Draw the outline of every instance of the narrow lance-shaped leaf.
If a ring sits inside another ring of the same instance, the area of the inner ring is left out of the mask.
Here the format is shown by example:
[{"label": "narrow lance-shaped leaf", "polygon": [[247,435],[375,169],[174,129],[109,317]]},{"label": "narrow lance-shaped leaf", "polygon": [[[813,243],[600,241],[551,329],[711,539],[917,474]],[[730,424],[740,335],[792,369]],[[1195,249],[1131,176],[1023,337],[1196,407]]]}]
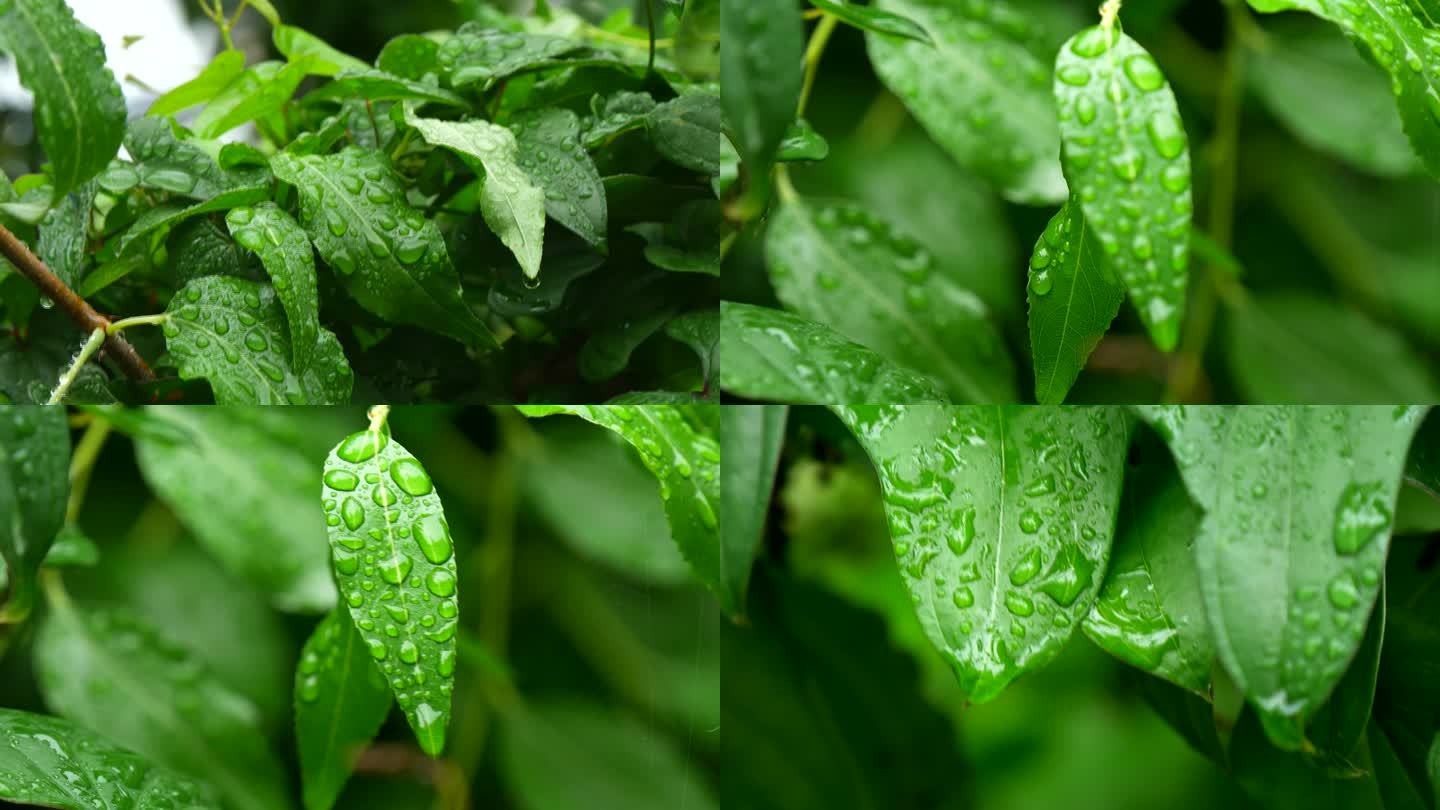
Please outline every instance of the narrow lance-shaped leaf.
[{"label": "narrow lance-shaped leaf", "polygon": [[1027,292],[1029,307],[1029,328],[1038,403],[1048,405],[1061,403],[1118,312],[1125,291],[1110,266],[1099,253],[1094,232],[1088,226],[1078,198],[1073,197],[1048,223],[1031,256]]},{"label": "narrow lance-shaped leaf", "polygon": [[788,128],[794,120],[801,89],[804,28],[796,0],[724,0],[721,4],[721,38],[732,45],[721,49],[721,100],[734,144],[754,172],[765,173]]},{"label": "narrow lance-shaped leaf", "polygon": [[309,73],[309,58],[284,64],[273,61],[263,62],[247,69],[213,98],[195,120],[194,127],[202,138],[216,138],[242,125],[258,119],[262,120],[280,111],[289,101]]},{"label": "narrow lance-shaped leaf", "polygon": [[809,0],[810,5],[848,24],[867,31],[908,39],[931,45],[932,40],[924,28],[914,21],[899,14],[885,11],[869,5],[863,5],[847,0]]},{"label": "narrow lance-shaped leaf", "polygon": [[106,65],[106,54],[99,35],[78,21],[64,0],[0,0],[0,48],[14,56],[21,81],[34,95],[36,131],[50,165],[55,198],[59,198],[101,172],[116,155],[124,134],[126,110],[121,88]]},{"label": "narrow lance-shaped leaf", "polygon": [[305,810],[330,810],[343,789],[362,751],[373,740],[391,707],[391,693],[365,643],[356,630],[346,608],[337,608],[325,617],[303,647],[295,680],[296,739],[300,757]]},{"label": "narrow lance-shaped leaf", "polygon": [[1405,455],[1425,409],[1405,406],[1142,406],[1141,413],[1169,443],[1187,488],[1206,513],[1195,549],[1208,618],[1222,663],[1256,709],[1267,734],[1276,745],[1293,751],[1305,745],[1304,722],[1330,695],[1357,651],[1379,588]]},{"label": "narrow lance-shaped leaf", "polygon": [[335,447],[326,458],[322,497],[327,517],[333,565],[344,601],[370,656],[376,661],[425,752],[438,757],[444,749],[454,683],[458,621],[457,572],[453,543],[439,496],[423,466],[382,427],[352,434]]},{"label": "narrow lance-shaped leaf", "polygon": [[79,725],[59,718],[0,708],[0,799],[21,804],[76,810],[220,810],[221,805],[211,789],[117,745]]},{"label": "narrow lance-shaped leaf", "polygon": [[59,279],[72,287],[78,283],[85,268],[90,217],[98,185],[91,181],[61,198],[40,223],[37,247],[38,256]]},{"label": "narrow lance-shaped leaf", "polygon": [[238,50],[225,50],[218,54],[199,75],[167,92],[156,99],[146,113],[147,116],[173,115],[201,103],[210,101],[241,76],[245,68],[245,54]]},{"label": "narrow lance-shaped leaf", "polygon": [[334,76],[346,70],[368,70],[370,65],[338,50],[314,34],[292,25],[280,25],[273,28],[272,37],[276,50],[292,61],[310,58],[310,71],[313,75]]},{"label": "narrow lance-shaped leaf", "polygon": [[69,491],[68,473],[70,444],[64,408],[3,405],[0,409],[0,516],[0,557],[4,558],[10,581],[9,591],[0,591],[0,623],[21,620],[29,614],[33,601],[35,572],[43,561],[63,523]]},{"label": "narrow lance-shaped leaf", "polygon": [[276,295],[284,309],[289,330],[291,353],[295,370],[301,372],[308,368],[317,349],[321,328],[319,324],[317,282],[311,243],[304,231],[288,212],[271,202],[265,202],[253,207],[236,208],[227,213],[226,224],[236,242],[259,256],[269,275]]},{"label": "narrow lance-shaped leaf", "polygon": [[769,510],[780,453],[784,443],[787,407],[782,405],[732,405],[721,408],[721,458],[728,459],[722,479],[721,500],[722,607],[732,616],[744,615],[746,608],[746,597],[753,564],[762,540]]},{"label": "narrow lance-shaped leaf", "polygon": [[461,108],[469,107],[468,103],[462,96],[424,82],[395,76],[380,70],[367,68],[360,70],[347,70],[335,80],[306,96],[305,101],[332,100],[343,103],[355,99],[378,101],[386,100],[391,101],[412,100]]},{"label": "narrow lance-shaped leaf", "polygon": [[545,208],[548,215],[592,245],[605,246],[607,239],[607,202],[602,181],[594,162],[581,142],[579,117],[573,111],[557,108],[546,108],[516,115],[509,123],[517,141],[519,166],[545,192]]},{"label": "narrow lance-shaped leaf", "polygon": [[965,693],[976,703],[993,699],[1015,678],[1054,659],[1091,608],[1104,578],[1115,528],[1129,431],[1125,411],[1111,407],[959,406],[925,404],[906,406],[860,406],[835,408],[868,452],[879,476],[897,562],[927,636],[954,670]]},{"label": "narrow lance-shaped leaf", "polygon": [[1058,103],[1065,173],[1099,245],[1099,254],[1115,269],[1156,345],[1165,352],[1176,348],[1184,306],[1188,269],[1192,203],[1188,141],[1173,93],[1154,59],[1137,42],[1115,29],[1097,25],[1075,35],[1062,47],[1056,61],[1054,91]]}]

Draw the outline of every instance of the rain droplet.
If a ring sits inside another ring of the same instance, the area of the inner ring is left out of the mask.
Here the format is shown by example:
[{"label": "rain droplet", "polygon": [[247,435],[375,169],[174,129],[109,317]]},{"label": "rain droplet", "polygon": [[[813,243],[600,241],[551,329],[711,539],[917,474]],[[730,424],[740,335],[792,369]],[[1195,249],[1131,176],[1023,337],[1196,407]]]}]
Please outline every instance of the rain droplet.
[{"label": "rain droplet", "polygon": [[392,478],[401,490],[412,496],[421,496],[429,493],[434,489],[430,478],[420,463],[412,458],[402,458],[397,460],[391,465],[390,472]]}]

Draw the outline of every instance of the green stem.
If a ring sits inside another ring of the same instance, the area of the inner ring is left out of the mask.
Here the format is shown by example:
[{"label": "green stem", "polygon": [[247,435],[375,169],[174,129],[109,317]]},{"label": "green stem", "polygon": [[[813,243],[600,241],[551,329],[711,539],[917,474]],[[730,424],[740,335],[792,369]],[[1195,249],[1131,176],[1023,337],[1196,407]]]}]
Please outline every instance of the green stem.
[{"label": "green stem", "polygon": [[371,432],[383,432],[390,412],[390,405],[379,404],[373,406],[368,410],[367,415],[369,419],[369,425],[368,430]]},{"label": "green stem", "polygon": [[50,405],[60,404],[78,377],[84,366],[103,344],[106,337],[106,329],[98,328],[93,330],[79,353],[74,359],[71,365],[62,376],[46,403]]},{"label": "green stem", "polygon": [[112,322],[106,329],[106,335],[114,335],[131,326],[148,325],[160,325],[166,322],[169,318],[168,314],[163,313],[154,315],[135,316]]},{"label": "green stem", "polygon": [[838,25],[838,18],[827,14],[821,20],[813,31],[806,50],[804,66],[805,71],[801,94],[797,108],[796,118],[803,117],[813,88],[823,54],[830,38]]},{"label": "green stem", "polygon": [[66,520],[67,524],[73,524],[77,519],[85,497],[92,471],[100,453],[112,429],[111,422],[98,413],[94,413],[89,424],[73,452],[69,471],[70,493],[67,505]]},{"label": "green stem", "polygon": [[1108,31],[1114,27],[1121,9],[1122,4],[1122,0],[1106,0],[1100,9],[1101,19],[1101,26]]}]

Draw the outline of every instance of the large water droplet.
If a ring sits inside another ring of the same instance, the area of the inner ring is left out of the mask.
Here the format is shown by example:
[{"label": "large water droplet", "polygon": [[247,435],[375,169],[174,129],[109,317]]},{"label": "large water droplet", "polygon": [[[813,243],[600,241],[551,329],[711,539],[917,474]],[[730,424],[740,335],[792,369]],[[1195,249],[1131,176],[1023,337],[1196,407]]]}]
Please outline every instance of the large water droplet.
[{"label": "large water droplet", "polygon": [[348,529],[352,531],[358,530],[364,523],[365,516],[362,504],[355,497],[346,497],[341,504],[341,515]]},{"label": "large water droplet", "polygon": [[342,459],[353,463],[357,463],[370,459],[388,443],[388,437],[377,431],[367,431],[356,432],[345,439],[337,449],[336,454]]},{"label": "large water droplet", "polygon": [[402,555],[397,555],[380,562],[379,569],[382,579],[393,585],[399,585],[404,582],[413,566],[412,560]]},{"label": "large water droplet", "polygon": [[1390,526],[1392,515],[1384,493],[1384,486],[1378,482],[1364,483],[1351,483],[1342,494],[1336,509],[1333,539],[1336,551],[1341,554],[1352,555],[1358,553]]},{"label": "large water droplet", "polygon": [[392,478],[403,491],[412,496],[420,496],[430,493],[433,489],[432,481],[420,463],[412,458],[404,458],[396,460],[391,466],[390,473]]},{"label": "large water droplet", "polygon": [[413,530],[416,541],[427,560],[438,565],[448,560],[453,552],[447,524],[440,515],[424,515],[414,524]]},{"label": "large water droplet", "polygon": [[440,597],[448,597],[454,595],[456,583],[455,577],[449,570],[438,568],[431,571],[426,578],[426,587],[433,594]]}]

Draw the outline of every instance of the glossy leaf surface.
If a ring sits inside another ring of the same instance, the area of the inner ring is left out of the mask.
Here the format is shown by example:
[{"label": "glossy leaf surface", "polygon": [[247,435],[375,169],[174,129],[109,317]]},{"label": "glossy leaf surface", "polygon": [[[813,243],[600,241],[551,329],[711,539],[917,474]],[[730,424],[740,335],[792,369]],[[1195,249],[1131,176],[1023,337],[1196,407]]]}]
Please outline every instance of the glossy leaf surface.
[{"label": "glossy leaf surface", "polygon": [[607,240],[607,208],[603,183],[593,160],[581,142],[580,118],[572,111],[556,108],[547,108],[514,117],[510,123],[517,145],[518,163],[533,184],[543,189],[547,214],[592,245],[603,246]]},{"label": "glossy leaf surface", "polygon": [[521,33],[463,27],[455,35],[444,42],[438,53],[439,64],[449,75],[451,83],[457,88],[479,83],[487,83],[533,67],[552,64],[560,58],[581,48],[582,44],[574,39],[546,34]]},{"label": "glossy leaf surface", "polygon": [[290,214],[275,204],[268,202],[252,207],[234,209],[227,214],[226,224],[235,241],[260,257],[271,280],[271,285],[285,312],[290,335],[291,354],[294,368],[298,371],[306,370],[317,349],[321,330],[318,318],[318,293],[313,251],[308,236]]},{"label": "glossy leaf surface", "polygon": [[135,165],[114,167],[101,176],[101,184],[107,186],[124,179],[127,172],[133,172],[135,185],[198,200],[208,200],[243,187],[265,186],[269,184],[269,174],[265,169],[251,168],[233,172],[222,169],[214,156],[183,135],[169,119],[143,118],[131,123],[125,139],[125,146]]},{"label": "glossy leaf surface", "polygon": [[724,0],[721,5],[722,41],[734,43],[733,47],[721,47],[721,101],[734,145],[755,172],[766,172],[788,128],[794,120],[801,89],[802,73],[797,67],[803,63],[804,29],[796,0]]},{"label": "glossy leaf surface", "polygon": [[347,70],[367,70],[370,66],[364,62],[338,50],[320,38],[300,28],[290,25],[280,25],[273,28],[272,39],[277,51],[293,62],[311,56],[310,70],[314,75],[333,76]]},{"label": "glossy leaf surface", "polygon": [[707,175],[718,175],[722,117],[719,98],[703,92],[682,96],[659,105],[646,116],[645,122],[650,138],[661,155],[679,166]]},{"label": "glossy leaf surface", "polygon": [[732,468],[722,477],[721,500],[722,607],[731,615],[744,615],[752,567],[763,538],[782,446],[784,442],[788,406],[778,405],[732,405],[721,408],[720,439],[723,457]]},{"label": "glossy leaf surface", "polygon": [[195,77],[158,97],[146,112],[147,116],[173,115],[216,97],[242,74],[245,68],[245,57],[243,51],[227,49],[216,55],[208,65]]},{"label": "glossy leaf surface", "polygon": [[931,42],[929,34],[916,22],[898,14],[881,10],[868,5],[863,5],[845,0],[809,0],[810,5],[848,24],[867,31],[908,39],[927,44]]},{"label": "glossy leaf surface", "polygon": [[68,469],[70,448],[69,432],[64,408],[0,405],[0,513],[6,516],[0,523],[0,558],[4,559],[10,582],[0,603],[0,621],[23,619],[29,612],[33,602],[35,574],[63,525],[69,489]]}]

